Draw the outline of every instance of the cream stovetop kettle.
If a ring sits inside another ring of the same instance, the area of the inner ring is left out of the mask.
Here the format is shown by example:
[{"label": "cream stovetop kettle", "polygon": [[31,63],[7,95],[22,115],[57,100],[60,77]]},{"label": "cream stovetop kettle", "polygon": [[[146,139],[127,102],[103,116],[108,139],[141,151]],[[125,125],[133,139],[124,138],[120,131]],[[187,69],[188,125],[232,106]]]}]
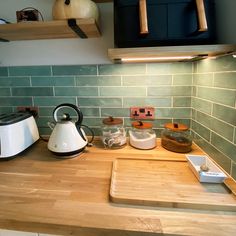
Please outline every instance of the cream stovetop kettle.
[{"label": "cream stovetop kettle", "polygon": [[[72,157],[82,152],[88,144],[88,140],[82,127],[83,126],[89,129],[92,134],[92,139],[90,143],[92,142],[94,136],[93,132],[88,126],[82,125],[83,115],[80,109],[76,106],[72,104],[66,103],[57,106],[53,112],[53,117],[56,124],[49,122],[48,124],[51,129],[53,129],[48,142],[48,149],[53,153],[59,156],[64,156],[64,158]],[[64,108],[75,111],[78,119],[74,122],[71,117],[69,113],[63,113],[60,120],[58,115],[59,111]]]}]

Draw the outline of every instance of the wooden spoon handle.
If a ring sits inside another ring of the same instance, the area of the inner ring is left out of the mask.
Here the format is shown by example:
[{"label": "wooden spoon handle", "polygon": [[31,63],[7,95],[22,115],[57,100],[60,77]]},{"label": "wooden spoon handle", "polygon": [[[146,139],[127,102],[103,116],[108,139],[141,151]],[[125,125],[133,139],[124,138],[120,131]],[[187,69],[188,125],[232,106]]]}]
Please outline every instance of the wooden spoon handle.
[{"label": "wooden spoon handle", "polygon": [[149,33],[148,26],[147,13],[147,9],[146,0],[139,0],[139,11],[140,27],[140,34],[147,34]]},{"label": "wooden spoon handle", "polygon": [[198,21],[199,28],[198,29],[199,32],[204,32],[208,30],[207,22],[206,17],[204,2],[204,0],[195,0],[196,2],[197,9]]}]

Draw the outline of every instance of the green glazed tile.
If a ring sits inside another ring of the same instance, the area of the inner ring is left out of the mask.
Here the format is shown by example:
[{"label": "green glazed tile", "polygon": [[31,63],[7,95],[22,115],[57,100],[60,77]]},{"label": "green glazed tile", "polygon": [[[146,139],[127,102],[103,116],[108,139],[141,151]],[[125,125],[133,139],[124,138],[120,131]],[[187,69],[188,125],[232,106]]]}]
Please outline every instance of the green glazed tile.
[{"label": "green glazed tile", "polygon": [[31,80],[32,86],[74,86],[75,84],[75,82],[74,77],[70,76],[66,76],[50,77],[46,77],[40,76],[42,77],[31,77]]},{"label": "green glazed tile", "polygon": [[98,88],[96,87],[64,87],[55,87],[55,96],[98,96]]},{"label": "green glazed tile", "polygon": [[162,107],[171,107],[171,98],[151,98],[143,97],[140,97],[136,98],[123,98],[124,107],[139,106],[145,106]]},{"label": "green glazed tile", "polygon": [[128,96],[132,97],[145,96],[146,94],[146,89],[143,87],[101,87],[100,90],[100,95],[103,96]]},{"label": "green glazed tile", "polygon": [[232,141],[233,137],[233,127],[229,125],[228,124],[214,118],[203,113],[199,112],[197,112],[196,120],[203,125],[214,131],[227,139],[231,141]]},{"label": "green glazed tile", "polygon": [[127,108],[102,108],[101,111],[101,116],[104,117],[112,116],[115,117],[129,117],[130,115],[130,110]]},{"label": "green glazed tile", "polygon": [[46,116],[47,117],[51,117],[53,115],[53,111],[55,107],[53,106],[51,107],[39,107],[39,116],[41,117]]},{"label": "green glazed tile", "polygon": [[230,141],[233,141],[233,126],[230,125],[221,121],[216,119],[212,119],[211,125],[210,128],[218,134],[222,136]]},{"label": "green glazed tile", "polygon": [[90,126],[94,126],[101,127],[102,123],[102,118],[89,118],[85,117],[83,120],[83,124],[86,125],[90,127]]},{"label": "green glazed tile", "polygon": [[0,86],[4,87],[17,86],[30,86],[30,78],[28,77],[0,77]]},{"label": "green glazed tile", "polygon": [[32,106],[32,99],[29,97],[4,97],[6,98],[1,98],[0,101],[0,106]]},{"label": "green glazed tile", "polygon": [[216,104],[214,104],[213,107],[213,116],[222,120],[226,122],[235,126],[236,126],[236,109],[223,106]]},{"label": "green glazed tile", "polygon": [[49,136],[52,132],[52,130],[48,127],[38,127],[38,128],[40,135],[45,135]]},{"label": "green glazed tile", "polygon": [[236,91],[221,89],[209,88],[200,87],[198,88],[197,97],[201,98],[215,102],[235,107],[236,93]]},{"label": "green glazed tile", "polygon": [[196,121],[201,124],[211,129],[211,125],[213,118],[210,116],[201,112],[197,111],[196,114]]},{"label": "green glazed tile", "polygon": [[100,115],[100,113],[99,108],[81,108],[81,110],[83,114],[84,117],[99,117]]},{"label": "green glazed tile", "polygon": [[157,108],[155,111],[155,117],[158,118],[190,118],[191,116],[191,108]]},{"label": "green glazed tile", "polygon": [[0,107],[0,114],[5,114],[13,112],[13,108],[11,107]]},{"label": "green glazed tile", "polygon": [[197,96],[197,86],[192,86],[192,96],[195,97]]},{"label": "green glazed tile", "polygon": [[0,88],[0,96],[11,96],[10,89],[11,88]]},{"label": "green glazed tile", "polygon": [[234,179],[236,182],[236,164],[234,161],[232,164],[232,171],[231,175]]},{"label": "green glazed tile", "polygon": [[95,65],[66,65],[64,66],[52,66],[52,69],[53,75],[97,75],[97,66]]},{"label": "green glazed tile", "polygon": [[236,128],[234,128],[234,142],[236,145]]},{"label": "green glazed tile", "polygon": [[173,107],[191,107],[191,97],[173,97]]},{"label": "green glazed tile", "polygon": [[191,96],[191,86],[164,86],[160,87],[152,87],[148,88],[148,96]]},{"label": "green glazed tile", "polygon": [[199,136],[195,134],[194,142],[201,148],[212,158],[227,172],[230,173],[231,166],[231,162],[230,158],[229,158],[221,152],[219,151],[214,147]]},{"label": "green glazed tile", "polygon": [[212,137],[211,141],[212,145],[213,145],[220,151],[230,158],[235,162],[236,162],[236,145],[234,145],[221,137],[214,133],[212,133]]},{"label": "green glazed tile", "polygon": [[198,123],[194,121],[192,121],[192,130],[205,139],[205,140],[210,141],[210,130]]},{"label": "green glazed tile", "polygon": [[136,75],[138,76],[123,76],[123,85],[126,86],[150,86],[167,85],[171,85],[172,80],[172,76],[170,75],[152,75],[142,76]]},{"label": "green glazed tile", "polygon": [[34,102],[34,105],[37,106],[55,106],[59,105],[63,103],[71,103],[75,105],[76,105],[76,98],[68,97],[62,97],[64,98],[58,97],[60,98],[56,97],[35,97],[33,98]]},{"label": "green glazed tile", "polygon": [[231,56],[224,56],[226,57],[221,57],[214,60],[206,59],[198,62],[198,72],[206,72],[231,71],[235,71],[236,69],[236,60]]},{"label": "green glazed tile", "polygon": [[8,67],[0,67],[0,76],[8,76]]},{"label": "green glazed tile", "polygon": [[120,98],[104,98],[99,97],[95,98],[78,98],[78,104],[81,106],[101,107],[121,107],[122,105],[122,99]]},{"label": "green glazed tile", "polygon": [[147,66],[147,73],[150,74],[167,74],[188,73],[192,73],[192,63],[148,63]]},{"label": "green glazed tile", "polygon": [[216,71],[236,71],[236,62],[235,58],[233,58],[230,54],[229,56],[221,57],[217,58],[215,61],[216,67]]},{"label": "green glazed tile", "polygon": [[194,109],[192,109],[192,119],[195,120],[196,120],[197,111]]},{"label": "green glazed tile", "polygon": [[120,86],[121,84],[121,76],[78,76],[80,77],[76,77],[76,85],[79,86]]},{"label": "green glazed tile", "polygon": [[192,107],[197,110],[208,114],[211,114],[212,108],[212,103],[207,101],[202,100],[197,98],[192,97]]},{"label": "green glazed tile", "polygon": [[216,64],[215,60],[207,59],[203,59],[205,60],[202,60],[198,62],[197,63],[197,73],[212,72],[216,71]]},{"label": "green glazed tile", "polygon": [[50,76],[51,74],[51,67],[49,66],[16,66],[12,67],[9,67],[9,75],[12,76]]},{"label": "green glazed tile", "polygon": [[181,75],[181,74],[179,75],[173,75],[173,85],[192,85],[192,74],[185,74]]},{"label": "green glazed tile", "polygon": [[53,96],[53,88],[45,87],[14,87],[12,89],[12,95],[15,96]]},{"label": "green glazed tile", "polygon": [[215,73],[214,82],[214,86],[217,87],[223,88],[236,89],[236,72],[232,72],[228,73]]},{"label": "green glazed tile", "polygon": [[213,73],[207,73],[205,74],[194,74],[193,77],[193,83],[194,85],[205,86],[212,86],[213,84]]},{"label": "green glazed tile", "polygon": [[55,123],[52,115],[49,117],[38,117],[36,121],[37,121],[37,125],[42,128],[42,127],[46,128],[50,127],[48,126],[48,122],[52,122]]},{"label": "green glazed tile", "polygon": [[102,75],[131,75],[135,74],[136,75],[145,74],[146,70],[146,65],[144,64],[109,64],[107,65],[98,65],[99,74]]}]

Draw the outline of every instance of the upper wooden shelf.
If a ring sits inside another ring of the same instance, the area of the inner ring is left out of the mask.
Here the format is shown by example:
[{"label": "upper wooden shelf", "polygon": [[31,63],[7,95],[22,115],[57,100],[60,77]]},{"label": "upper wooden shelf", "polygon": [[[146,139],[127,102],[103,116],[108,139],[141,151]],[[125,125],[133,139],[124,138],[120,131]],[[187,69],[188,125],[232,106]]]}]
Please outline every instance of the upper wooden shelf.
[{"label": "upper wooden shelf", "polygon": [[66,20],[43,21],[33,22],[23,22],[19,23],[7,24],[0,25],[0,40],[3,41],[31,40],[46,39],[72,38],[80,37],[83,38],[89,38],[100,37],[101,35],[95,19],[90,18],[88,19],[73,19],[68,21]]}]

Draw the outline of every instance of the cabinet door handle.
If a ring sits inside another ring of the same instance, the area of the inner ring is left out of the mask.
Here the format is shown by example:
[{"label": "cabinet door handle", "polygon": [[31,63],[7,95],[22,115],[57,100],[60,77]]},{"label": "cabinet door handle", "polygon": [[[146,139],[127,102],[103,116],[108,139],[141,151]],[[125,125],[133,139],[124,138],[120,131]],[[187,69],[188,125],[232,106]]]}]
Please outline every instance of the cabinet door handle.
[{"label": "cabinet door handle", "polygon": [[208,30],[207,22],[206,17],[204,2],[204,0],[195,0],[196,2],[197,11],[198,23],[198,31],[200,32],[204,32]]},{"label": "cabinet door handle", "polygon": [[139,0],[139,11],[140,27],[140,34],[147,34],[149,33],[148,28],[147,12],[147,9],[146,0]]}]

